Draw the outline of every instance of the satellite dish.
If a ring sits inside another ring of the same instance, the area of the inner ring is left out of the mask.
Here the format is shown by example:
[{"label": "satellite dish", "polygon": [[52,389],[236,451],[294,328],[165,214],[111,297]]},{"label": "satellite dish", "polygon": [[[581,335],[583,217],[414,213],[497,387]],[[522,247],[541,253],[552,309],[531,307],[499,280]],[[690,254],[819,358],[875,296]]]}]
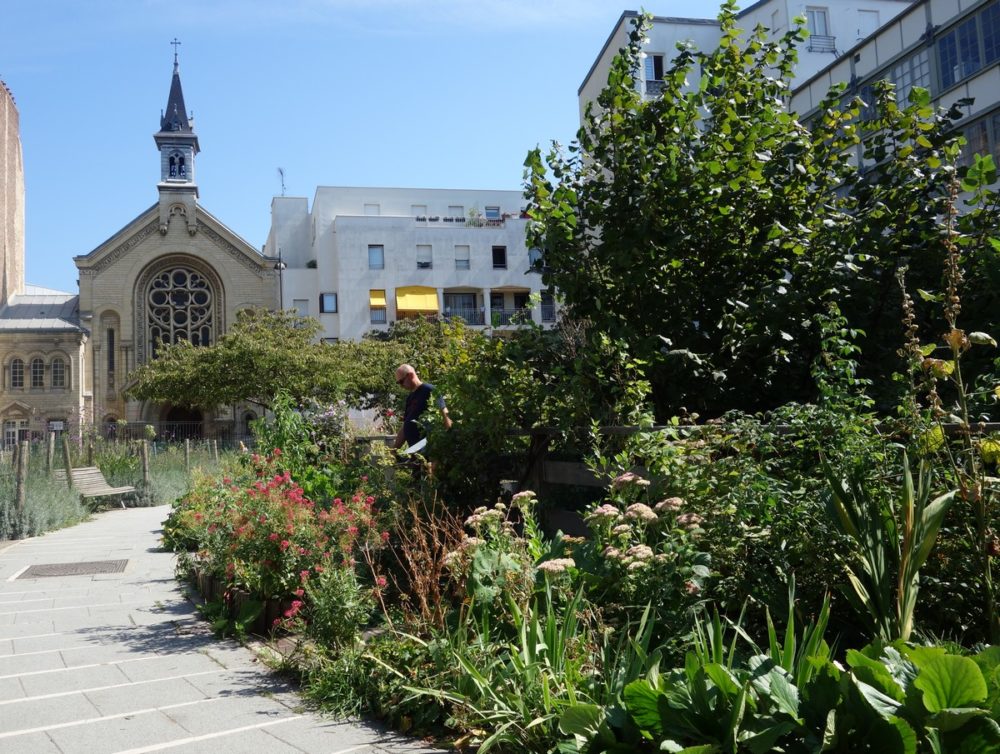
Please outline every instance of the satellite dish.
[{"label": "satellite dish", "polygon": [[427,443],[427,438],[423,438],[402,452],[406,454],[413,454],[422,451],[426,447]]}]

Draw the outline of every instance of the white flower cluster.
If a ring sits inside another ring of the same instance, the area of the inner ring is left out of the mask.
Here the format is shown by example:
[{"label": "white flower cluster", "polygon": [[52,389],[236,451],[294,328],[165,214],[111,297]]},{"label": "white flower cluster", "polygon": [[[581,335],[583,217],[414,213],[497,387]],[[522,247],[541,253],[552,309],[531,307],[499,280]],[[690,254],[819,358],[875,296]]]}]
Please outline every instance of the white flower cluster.
[{"label": "white flower cluster", "polygon": [[614,478],[612,485],[612,489],[619,489],[631,484],[641,487],[646,487],[650,486],[650,481],[641,477],[633,472],[626,472]]},{"label": "white flower cluster", "polygon": [[591,521],[597,521],[602,519],[606,519],[610,521],[618,520],[621,516],[620,511],[615,507],[609,504],[603,504],[586,516],[586,520]]},{"label": "white flower cluster", "polygon": [[465,521],[465,525],[477,529],[483,526],[498,523],[504,518],[504,510],[496,506],[493,508],[487,508],[483,506],[476,509]]},{"label": "white flower cluster", "polygon": [[571,568],[576,566],[575,561],[571,558],[557,558],[543,562],[537,566],[538,570],[551,575],[557,574],[565,572],[567,568]]},{"label": "white flower cluster", "polygon": [[675,512],[681,509],[684,504],[684,500],[679,497],[669,497],[655,504],[654,509],[657,512]]},{"label": "white flower cluster", "polygon": [[658,520],[657,514],[648,506],[642,503],[635,503],[627,507],[625,515],[629,519],[642,521],[648,523]]}]

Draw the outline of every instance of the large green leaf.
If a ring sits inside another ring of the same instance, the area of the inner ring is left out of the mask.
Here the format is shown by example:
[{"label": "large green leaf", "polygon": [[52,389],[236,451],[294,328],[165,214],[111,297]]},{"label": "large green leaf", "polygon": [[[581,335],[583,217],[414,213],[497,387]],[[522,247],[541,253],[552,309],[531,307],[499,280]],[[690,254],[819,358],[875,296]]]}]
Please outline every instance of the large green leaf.
[{"label": "large green leaf", "polygon": [[942,735],[943,750],[950,754],[992,754],[1000,750],[1000,727],[995,720],[985,717],[979,717],[957,730],[946,732]]},{"label": "large green leaf", "polygon": [[976,663],[970,658],[953,655],[947,655],[933,659],[921,666],[920,672],[913,684],[922,691],[925,707],[932,712],[939,712],[946,709],[976,706],[986,701],[988,693],[987,686],[982,673]]},{"label": "large green leaf", "polygon": [[880,691],[874,687],[853,677],[852,682],[870,707],[881,717],[885,720],[889,721],[895,718],[899,713],[903,705],[896,700]]},{"label": "large green leaf", "polygon": [[623,693],[627,710],[633,720],[644,736],[651,737],[658,740],[663,734],[663,727],[658,703],[664,696],[662,692],[653,688],[647,680],[639,679],[627,685]]},{"label": "large green leaf", "polygon": [[990,711],[991,716],[995,719],[1000,718],[1000,646],[992,646],[972,658],[980,668],[986,682],[988,691],[986,706]]},{"label": "large green leaf", "polygon": [[577,703],[567,707],[560,716],[558,726],[561,733],[568,735],[578,735],[590,738],[595,734],[600,723],[604,718],[604,709],[598,705]]}]

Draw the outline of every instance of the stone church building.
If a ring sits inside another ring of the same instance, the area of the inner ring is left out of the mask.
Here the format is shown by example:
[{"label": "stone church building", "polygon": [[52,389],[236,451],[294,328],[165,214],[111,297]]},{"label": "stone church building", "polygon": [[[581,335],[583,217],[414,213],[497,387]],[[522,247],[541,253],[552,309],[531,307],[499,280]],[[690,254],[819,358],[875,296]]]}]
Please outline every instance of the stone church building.
[{"label": "stone church building", "polygon": [[159,156],[158,201],[90,252],[73,258],[79,272],[79,294],[65,293],[24,285],[23,175],[16,109],[7,89],[0,86],[0,236],[4,240],[0,262],[0,411],[1,443],[6,446],[19,439],[40,439],[49,430],[77,434],[92,428],[104,434],[118,432],[123,421],[133,429],[151,424],[160,436],[198,436],[228,438],[245,434],[247,421],[256,417],[248,407],[229,406],[207,414],[182,406],[158,405],[129,399],[123,392],[129,371],[155,357],[159,345],[184,339],[201,346],[215,343],[243,308],[277,308],[279,299],[277,260],[264,256],[200,205],[195,166],[200,144],[185,106],[176,55],[167,103],[154,139]]}]

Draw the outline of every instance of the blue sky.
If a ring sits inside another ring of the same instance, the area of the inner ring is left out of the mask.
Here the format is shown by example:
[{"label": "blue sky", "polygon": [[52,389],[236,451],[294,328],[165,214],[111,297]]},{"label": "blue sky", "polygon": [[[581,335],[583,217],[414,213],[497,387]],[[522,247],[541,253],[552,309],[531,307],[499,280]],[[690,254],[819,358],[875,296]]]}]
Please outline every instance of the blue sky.
[{"label": "blue sky", "polygon": [[[4,43],[0,49],[0,76],[12,90],[19,108],[25,165],[27,282],[76,292],[75,255],[86,254],[155,202],[160,165],[152,137],[169,90],[175,36],[180,40],[180,68],[187,109],[193,111],[201,148],[196,171],[203,206],[259,249],[267,238],[271,199],[282,191],[277,168],[284,168],[286,195],[312,197],[317,185],[350,185],[520,189],[524,156],[533,146],[570,142],[578,125],[577,89],[622,11],[641,4],[606,0],[75,0],[3,0]],[[709,0],[654,0],[645,7],[659,15],[715,17],[719,5]]]}]

